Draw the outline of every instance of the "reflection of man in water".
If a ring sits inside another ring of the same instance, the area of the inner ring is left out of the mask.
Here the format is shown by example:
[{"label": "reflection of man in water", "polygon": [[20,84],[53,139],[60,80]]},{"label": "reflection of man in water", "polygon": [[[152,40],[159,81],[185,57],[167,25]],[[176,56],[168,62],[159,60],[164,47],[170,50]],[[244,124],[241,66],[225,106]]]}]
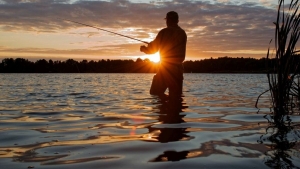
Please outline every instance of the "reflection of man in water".
[{"label": "reflection of man in water", "polygon": [[[149,131],[152,135],[151,140],[157,139],[158,142],[164,143],[182,141],[187,141],[194,138],[194,137],[189,135],[189,129],[183,126],[181,126],[181,124],[186,123],[184,119],[186,115],[180,113],[182,112],[189,107],[182,105],[185,104],[181,101],[178,105],[179,106],[174,106],[174,104],[171,105],[167,102],[161,101],[163,102],[157,102],[162,104],[160,104],[154,103],[156,104],[158,109],[159,109],[159,112],[157,112],[158,116],[158,122],[162,124],[166,124],[162,127],[159,127],[155,125],[151,126],[148,126]],[[188,158],[189,151],[164,150],[163,154],[161,154],[154,158],[150,160],[149,161],[149,162],[153,162],[172,161],[179,161]],[[175,124],[176,125],[171,125],[171,124]]]},{"label": "reflection of man in water", "polygon": [[[182,100],[178,102],[175,104],[169,104],[169,102],[161,101],[163,100],[157,100],[159,101],[154,104],[158,106],[154,108],[155,112],[158,116],[157,121],[158,119],[158,122],[166,125],[163,127],[159,127],[155,125],[153,126],[148,126],[149,132],[150,133],[155,133],[155,136],[152,136],[152,139],[155,138],[160,142],[162,143],[171,142],[182,140],[188,140],[193,138],[187,134],[189,133],[186,128],[181,126],[180,124],[186,123],[183,118],[187,115],[180,113],[182,112],[187,108],[182,101]],[[177,127],[167,127],[171,124],[178,124]],[[155,110],[159,110],[158,112]]]},{"label": "reflection of man in water", "polygon": [[170,97],[178,97],[182,94],[183,74],[183,68],[182,63],[185,58],[187,38],[185,31],[178,26],[179,18],[177,12],[171,11],[167,13],[165,20],[167,27],[161,30],[153,41],[149,43],[148,47],[144,46],[139,47],[141,51],[147,54],[153,54],[159,51],[160,53],[160,67],[153,81],[153,86],[150,91],[151,94],[160,95],[164,94],[165,90],[168,88]]}]

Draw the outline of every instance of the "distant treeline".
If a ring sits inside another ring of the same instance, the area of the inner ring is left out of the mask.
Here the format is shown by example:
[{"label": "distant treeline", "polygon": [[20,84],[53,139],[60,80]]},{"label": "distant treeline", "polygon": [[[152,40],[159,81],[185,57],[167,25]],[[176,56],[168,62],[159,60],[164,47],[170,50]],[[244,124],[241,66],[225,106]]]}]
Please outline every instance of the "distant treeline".
[{"label": "distant treeline", "polygon": [[[90,61],[84,60],[80,61],[76,61],[72,59],[69,59],[65,61],[55,61],[42,59],[34,62],[21,58],[7,58],[2,60],[0,64],[0,73],[156,73],[159,64],[152,62],[148,59],[143,60],[139,58],[136,60],[108,60]],[[274,60],[268,60],[265,58],[258,59],[250,58],[241,58],[221,57],[216,59],[212,58],[203,60],[187,61],[183,62],[184,66],[185,73],[265,73],[270,70],[274,70]],[[299,63],[299,57],[296,57],[295,63]]]}]

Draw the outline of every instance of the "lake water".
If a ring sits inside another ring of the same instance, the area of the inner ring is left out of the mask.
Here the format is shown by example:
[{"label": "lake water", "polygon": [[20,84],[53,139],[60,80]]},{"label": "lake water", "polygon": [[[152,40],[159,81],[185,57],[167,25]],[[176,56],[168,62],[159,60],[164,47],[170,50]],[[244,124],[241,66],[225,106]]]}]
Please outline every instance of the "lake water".
[{"label": "lake water", "polygon": [[299,129],[300,119],[298,115],[291,116],[292,122],[297,126],[281,138],[273,137],[275,132],[271,129],[265,130],[271,125],[267,122],[270,112],[270,99],[268,94],[262,96],[258,105],[260,110],[254,107],[258,95],[268,89],[267,75],[257,74],[185,74],[183,100],[180,110],[175,111],[159,98],[148,94],[153,74],[0,74],[0,163],[1,169],[20,168],[40,168],[47,169],[54,168],[91,169],[96,168],[121,169],[144,168],[142,169],[171,168],[175,169],[190,168],[228,169],[237,168],[300,168],[299,135]]}]

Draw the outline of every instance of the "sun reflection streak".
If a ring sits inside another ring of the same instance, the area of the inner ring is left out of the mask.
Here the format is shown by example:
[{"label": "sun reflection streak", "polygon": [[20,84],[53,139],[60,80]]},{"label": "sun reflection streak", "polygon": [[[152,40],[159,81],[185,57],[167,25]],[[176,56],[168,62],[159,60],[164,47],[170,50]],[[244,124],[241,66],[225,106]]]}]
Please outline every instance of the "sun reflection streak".
[{"label": "sun reflection streak", "polygon": [[130,135],[133,136],[137,133],[134,132],[136,131],[136,127],[134,126],[133,126],[130,132]]}]

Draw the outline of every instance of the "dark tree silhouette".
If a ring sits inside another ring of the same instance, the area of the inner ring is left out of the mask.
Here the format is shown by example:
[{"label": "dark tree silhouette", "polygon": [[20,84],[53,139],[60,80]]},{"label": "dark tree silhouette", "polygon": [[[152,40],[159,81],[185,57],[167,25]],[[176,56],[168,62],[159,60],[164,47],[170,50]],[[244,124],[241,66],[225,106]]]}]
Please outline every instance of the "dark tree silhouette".
[{"label": "dark tree silhouette", "polygon": [[[152,62],[148,59],[144,59],[138,58],[134,61],[135,60],[104,60],[104,59],[96,61],[92,60],[88,61],[88,60],[77,61],[73,59],[69,59],[65,61],[57,61],[41,59],[34,62],[21,58],[4,58],[0,64],[0,73],[154,73],[157,71],[159,64]],[[183,64],[185,73],[265,73],[269,71],[274,71],[274,65],[275,61],[272,59],[260,58],[262,59],[246,58],[233,58],[225,56],[225,57],[205,59],[204,60],[186,61]],[[298,55],[295,59],[295,63],[300,61]]]}]

